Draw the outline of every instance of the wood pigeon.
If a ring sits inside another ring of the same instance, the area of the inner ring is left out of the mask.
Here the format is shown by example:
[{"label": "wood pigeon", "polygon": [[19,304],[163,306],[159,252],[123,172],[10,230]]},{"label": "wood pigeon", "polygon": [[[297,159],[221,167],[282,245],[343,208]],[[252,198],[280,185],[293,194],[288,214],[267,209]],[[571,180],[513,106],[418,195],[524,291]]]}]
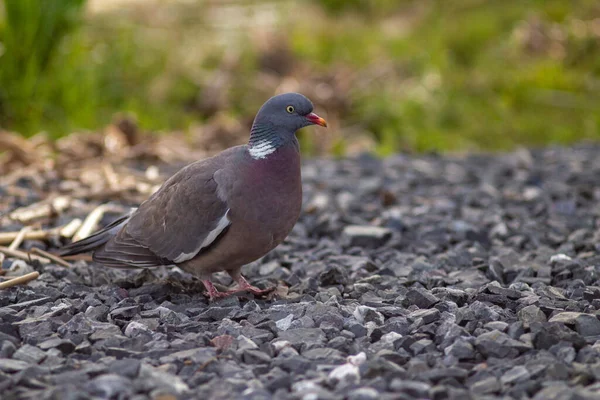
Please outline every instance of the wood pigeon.
[{"label": "wood pigeon", "polygon": [[[287,93],[272,97],[260,109],[254,120],[248,144],[230,148],[212,157],[189,164],[171,177],[135,211],[120,218],[91,236],[62,248],[60,255],[72,255],[93,250],[93,260],[108,267],[125,268],[142,268],[163,265],[175,265],[201,279],[211,300],[241,291],[246,291],[259,295],[269,292],[250,285],[241,274],[240,267],[265,255],[283,241],[295,224],[301,211],[302,194],[299,145],[294,133],[299,129],[314,124],[326,127],[326,121],[314,113],[311,101],[299,93]],[[238,289],[220,293],[210,281],[211,273],[225,270],[238,284]]]}]

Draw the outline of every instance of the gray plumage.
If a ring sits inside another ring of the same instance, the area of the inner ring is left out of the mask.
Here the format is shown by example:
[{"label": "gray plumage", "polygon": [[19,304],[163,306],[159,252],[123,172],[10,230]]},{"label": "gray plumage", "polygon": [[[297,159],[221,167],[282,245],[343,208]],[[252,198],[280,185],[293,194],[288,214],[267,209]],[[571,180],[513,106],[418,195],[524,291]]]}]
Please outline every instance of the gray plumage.
[{"label": "gray plumage", "polygon": [[91,236],[63,248],[60,254],[69,255],[94,250],[94,261],[109,267],[135,268],[174,264],[202,279],[211,298],[221,296],[209,280],[211,273],[225,270],[237,281],[241,289],[259,294],[264,292],[249,285],[240,274],[240,267],[263,256],[283,241],[298,219],[301,207],[300,153],[295,131],[310,124],[326,126],[325,121],[312,112],[312,103],[305,97],[295,92],[272,97],[261,108],[255,119],[248,144],[228,149],[213,157],[190,164],[171,177],[131,215],[123,217]]}]

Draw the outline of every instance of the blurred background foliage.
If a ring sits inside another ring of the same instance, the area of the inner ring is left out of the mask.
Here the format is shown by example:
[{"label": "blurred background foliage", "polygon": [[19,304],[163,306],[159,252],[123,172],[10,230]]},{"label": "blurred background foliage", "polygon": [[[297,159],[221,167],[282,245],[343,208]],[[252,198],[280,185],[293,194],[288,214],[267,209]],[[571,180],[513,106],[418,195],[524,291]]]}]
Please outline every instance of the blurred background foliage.
[{"label": "blurred background foliage", "polygon": [[29,136],[44,131],[56,138],[80,130],[98,130],[110,123],[116,113],[126,112],[135,116],[142,129],[154,132],[184,131],[191,137],[243,143],[256,110],[265,99],[279,91],[300,91],[311,98],[332,126],[328,135],[312,130],[300,134],[305,151],[344,154],[371,149],[383,155],[398,151],[451,151],[507,149],[519,145],[565,144],[584,139],[600,139],[600,3],[596,0],[318,0],[307,1],[169,0],[0,0],[0,127]]}]

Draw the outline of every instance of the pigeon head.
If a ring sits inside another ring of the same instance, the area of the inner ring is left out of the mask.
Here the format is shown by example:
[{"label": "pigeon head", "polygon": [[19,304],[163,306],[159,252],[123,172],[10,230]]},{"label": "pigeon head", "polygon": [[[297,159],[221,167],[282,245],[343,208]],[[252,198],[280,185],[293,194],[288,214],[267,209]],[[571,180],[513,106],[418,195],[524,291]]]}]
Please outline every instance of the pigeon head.
[{"label": "pigeon head", "polygon": [[309,99],[298,93],[285,93],[271,98],[262,106],[257,114],[252,127],[249,144],[249,150],[251,155],[255,158],[264,158],[271,153],[284,144],[294,140],[296,131],[309,125],[319,125],[325,127],[328,125],[324,119],[313,113],[313,104]]},{"label": "pigeon head", "polygon": [[313,105],[311,101],[300,93],[285,93],[271,98],[261,107],[255,119],[255,124],[269,124],[280,130],[284,130],[288,133],[294,134],[297,130],[306,126],[315,124],[323,126],[327,126],[325,120],[313,113]]}]

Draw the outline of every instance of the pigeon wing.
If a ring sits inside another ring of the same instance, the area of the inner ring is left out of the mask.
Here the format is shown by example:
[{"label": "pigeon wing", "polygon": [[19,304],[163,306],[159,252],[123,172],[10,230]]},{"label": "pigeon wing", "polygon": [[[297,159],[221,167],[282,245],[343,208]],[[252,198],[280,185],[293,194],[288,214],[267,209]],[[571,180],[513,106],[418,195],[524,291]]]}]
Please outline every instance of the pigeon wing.
[{"label": "pigeon wing", "polygon": [[217,169],[213,158],[191,164],[181,170],[165,182],[162,187],[140,206],[121,230],[105,247],[94,256],[97,261],[109,266],[117,266],[144,267],[182,263],[194,257],[200,252],[214,243],[225,233],[230,224],[228,204],[215,176],[223,175],[222,170]]}]

